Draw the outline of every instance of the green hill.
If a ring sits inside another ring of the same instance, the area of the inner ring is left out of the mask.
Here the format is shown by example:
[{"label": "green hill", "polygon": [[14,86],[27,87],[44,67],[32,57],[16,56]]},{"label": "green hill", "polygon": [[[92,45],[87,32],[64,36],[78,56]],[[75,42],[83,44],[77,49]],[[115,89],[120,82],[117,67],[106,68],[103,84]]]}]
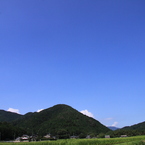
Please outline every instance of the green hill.
[{"label": "green hill", "polygon": [[1,110],[0,111],[0,122],[10,122],[15,120],[22,116],[22,115],[15,113],[7,111]]},{"label": "green hill", "polygon": [[145,130],[145,122],[143,122],[130,126],[123,127],[122,130]]},{"label": "green hill", "polygon": [[19,127],[23,127],[27,132],[40,135],[44,135],[48,133],[50,133],[54,135],[61,135],[65,136],[72,135],[78,135],[83,134],[81,135],[94,134],[105,133],[109,131],[111,129],[109,129],[96,120],[81,113],[71,107],[67,105],[60,104],[44,110],[40,112],[30,113],[28,113],[20,118],[13,122],[13,125]]}]

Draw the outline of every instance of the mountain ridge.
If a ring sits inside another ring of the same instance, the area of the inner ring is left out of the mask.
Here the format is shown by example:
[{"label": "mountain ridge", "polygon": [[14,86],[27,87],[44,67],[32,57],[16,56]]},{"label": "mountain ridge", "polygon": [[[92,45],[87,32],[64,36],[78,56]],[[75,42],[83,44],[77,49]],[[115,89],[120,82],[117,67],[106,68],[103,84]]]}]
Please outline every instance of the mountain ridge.
[{"label": "mountain ridge", "polygon": [[108,128],[114,131],[115,130],[121,129],[120,128],[113,126],[107,126]]},{"label": "mountain ridge", "polygon": [[2,110],[0,110],[0,122],[6,122],[4,121],[9,122],[10,122],[15,120],[22,116],[21,114],[16,113],[8,111]]},{"label": "mountain ridge", "polygon": [[98,121],[81,113],[75,109],[67,105],[63,104],[59,104],[57,105],[53,105],[55,106],[43,110],[40,112],[28,113],[18,119],[13,122],[13,125],[18,127],[22,127],[28,131],[29,132],[33,130],[34,134],[38,133],[43,135],[47,133],[56,134],[69,134],[73,135],[74,134],[78,135],[82,133],[86,134],[91,133],[95,134],[104,133],[110,130],[111,129],[109,129]]},{"label": "mountain ridge", "polygon": [[126,126],[120,129],[125,130],[145,130],[145,121],[141,122],[130,126]]},{"label": "mountain ridge", "polygon": [[[23,115],[3,110],[0,110],[0,122],[7,122],[11,123],[14,127],[21,128],[27,132],[29,134],[38,134],[43,136],[44,135],[50,133],[56,135],[56,134],[60,135],[65,134],[66,136],[71,135],[78,135],[82,134],[86,135],[88,134],[92,134],[96,135],[100,133],[105,133],[111,130],[117,130],[109,127],[109,129],[98,121],[91,117],[89,117],[81,113],[75,109],[65,104],[58,104],[43,110],[39,112],[29,112]],[[119,130],[145,130],[145,122],[142,122],[131,126],[127,126],[122,128],[119,128]]]}]

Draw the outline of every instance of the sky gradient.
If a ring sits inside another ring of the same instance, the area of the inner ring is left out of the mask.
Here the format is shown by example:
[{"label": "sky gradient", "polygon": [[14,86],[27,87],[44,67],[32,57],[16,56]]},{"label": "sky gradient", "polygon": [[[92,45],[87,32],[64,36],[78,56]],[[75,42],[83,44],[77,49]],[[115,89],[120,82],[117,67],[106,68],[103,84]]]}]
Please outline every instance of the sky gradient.
[{"label": "sky gradient", "polygon": [[0,109],[7,110],[18,109],[19,113],[24,114],[28,112],[33,112],[41,109],[45,109],[57,104],[66,104],[71,106],[79,111],[89,112],[96,119],[105,125],[121,127],[128,126],[145,121],[144,111],[145,107],[144,103],[145,101],[145,0],[12,0],[0,0]]}]

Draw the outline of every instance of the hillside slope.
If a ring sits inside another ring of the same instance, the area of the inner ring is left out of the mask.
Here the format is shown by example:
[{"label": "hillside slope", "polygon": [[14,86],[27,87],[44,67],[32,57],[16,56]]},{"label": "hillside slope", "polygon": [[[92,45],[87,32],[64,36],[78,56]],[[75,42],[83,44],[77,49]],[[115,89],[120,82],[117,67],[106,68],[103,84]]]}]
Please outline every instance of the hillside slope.
[{"label": "hillside slope", "polygon": [[130,126],[123,127],[122,130],[145,130],[145,122],[143,122]]},{"label": "hillside slope", "polygon": [[0,122],[10,122],[15,120],[22,116],[22,115],[15,113],[7,111],[1,110],[0,111]]},{"label": "hillside slope", "polygon": [[44,110],[38,113],[39,112],[32,113],[28,113],[13,123],[15,126],[22,127],[28,131],[30,133],[32,133],[44,135],[48,133],[55,134],[53,135],[66,134],[73,135],[86,134],[84,135],[91,134],[95,134],[104,133],[109,131],[109,129],[96,120],[85,115],[84,115],[71,107],[67,105],[60,104]]}]

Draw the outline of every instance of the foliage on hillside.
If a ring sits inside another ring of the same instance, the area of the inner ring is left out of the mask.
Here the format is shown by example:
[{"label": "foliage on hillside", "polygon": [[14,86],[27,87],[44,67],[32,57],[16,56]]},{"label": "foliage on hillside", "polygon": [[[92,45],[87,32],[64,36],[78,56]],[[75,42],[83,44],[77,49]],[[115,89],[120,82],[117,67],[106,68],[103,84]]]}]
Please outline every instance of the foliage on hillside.
[{"label": "foliage on hillside", "polygon": [[50,108],[44,110],[38,113],[37,112],[33,113],[29,113],[23,116],[12,124],[16,125],[14,126],[22,127],[28,131],[30,133],[38,134],[40,135],[44,135],[48,133],[52,133],[51,134],[60,136],[63,138],[67,138],[68,136],[75,135],[82,135],[92,134],[96,135],[102,132],[103,133],[107,132],[110,130],[109,129],[96,120],[90,117],[86,116],[69,106],[60,104],[62,105],[56,105]]},{"label": "foliage on hillside", "polygon": [[9,122],[10,122],[15,120],[22,116],[22,115],[15,113],[2,110],[0,110],[0,122],[6,122],[4,121]]},{"label": "foliage on hillside", "polygon": [[121,135],[127,135],[128,137],[132,136],[145,135],[145,130],[140,131],[142,130],[124,130],[118,129],[120,130],[110,131],[106,134],[110,135],[111,138],[117,137],[121,137]]},{"label": "foliage on hillside", "polygon": [[27,132],[22,129],[17,127],[12,126],[10,123],[6,122],[0,122],[0,140],[12,140],[16,137],[20,136],[26,133]]},{"label": "foliage on hillside", "polygon": [[[119,137],[122,135],[133,136],[140,135],[144,135],[145,133],[145,122],[140,123],[129,127],[125,127],[121,129],[114,131],[109,130],[109,129],[96,120],[90,117],[84,115],[71,107],[67,105],[60,104],[44,110],[38,113],[39,112],[33,112],[35,113],[30,112],[24,115],[22,115],[2,110],[0,110],[0,128],[1,138],[4,139],[8,138],[9,139],[13,139],[15,135],[16,136],[20,136],[24,133],[26,133],[29,135],[36,134],[40,136],[43,136],[49,133],[56,136],[60,138],[68,138],[73,135],[78,136],[81,138],[83,138],[89,135],[92,137],[96,136],[101,138],[105,136],[106,133],[112,137]],[[3,121],[8,121],[6,122]]]},{"label": "foliage on hillside", "polygon": [[145,130],[145,122],[141,122],[143,123],[139,123],[131,126],[127,126],[121,129],[126,130]]}]

